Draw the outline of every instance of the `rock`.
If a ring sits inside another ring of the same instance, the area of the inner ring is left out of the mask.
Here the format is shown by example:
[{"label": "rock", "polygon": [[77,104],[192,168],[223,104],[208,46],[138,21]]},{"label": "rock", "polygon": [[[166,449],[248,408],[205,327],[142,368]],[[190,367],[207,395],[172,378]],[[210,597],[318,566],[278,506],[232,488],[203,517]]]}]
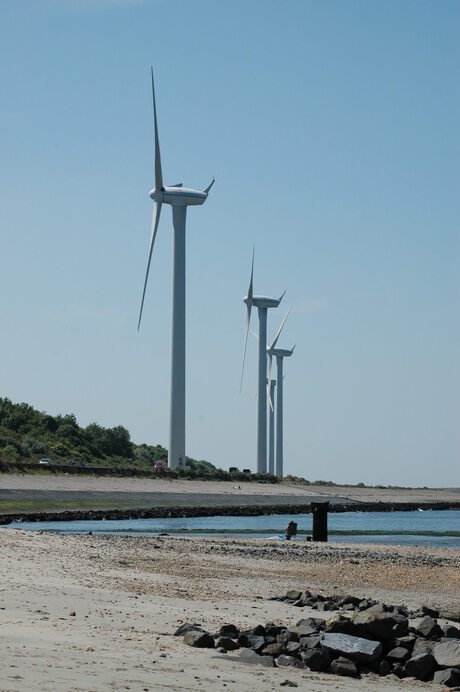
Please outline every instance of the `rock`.
[{"label": "rock", "polygon": [[[408,619],[398,614],[383,612],[376,610],[377,606],[374,606],[365,611],[355,613],[350,621],[353,628],[353,634],[369,637],[380,640],[389,640],[395,637],[405,636],[408,632]],[[383,607],[383,604],[377,604]]]},{"label": "rock", "polygon": [[306,651],[302,651],[301,658],[305,666],[314,671],[325,671],[329,667],[332,657],[328,650],[322,648],[313,648]]},{"label": "rock", "polygon": [[440,643],[436,644],[433,650],[433,654],[438,665],[443,668],[460,668],[460,640],[454,639],[446,640]]},{"label": "rock", "polygon": [[268,636],[273,636],[275,637],[282,632],[286,630],[286,628],[280,625],[276,625],[272,623],[267,623],[265,627],[267,637]]},{"label": "rock", "polygon": [[280,686],[284,686],[289,687],[296,688],[298,687],[297,683],[294,682],[287,679],[280,683]]},{"label": "rock", "polygon": [[456,668],[447,668],[447,669],[436,671],[433,678],[433,683],[444,685],[449,688],[454,687],[460,686],[460,669]]},{"label": "rock", "polygon": [[337,632],[348,633],[352,627],[350,618],[338,613],[332,616],[326,620],[325,625],[325,632]]},{"label": "rock", "polygon": [[309,625],[300,625],[302,626],[297,626],[291,630],[297,634],[299,638],[302,637],[309,636],[318,632],[318,629]]},{"label": "rock", "polygon": [[265,628],[261,625],[258,625],[248,630],[245,630],[244,634],[249,634],[259,636],[265,636],[266,632]]},{"label": "rock", "polygon": [[436,641],[426,640],[422,638],[417,638],[414,643],[413,652],[414,655],[422,650],[426,650],[432,653],[435,647],[439,642]]},{"label": "rock", "polygon": [[346,657],[357,661],[366,662],[374,662],[382,656],[382,646],[380,642],[340,633],[324,633],[321,638],[321,645],[333,654],[345,655]]},{"label": "rock", "polygon": [[264,647],[261,651],[261,655],[268,655],[276,657],[280,655],[281,654],[283,649],[283,645],[280,643],[272,643]]},{"label": "rock", "polygon": [[403,662],[410,658],[410,654],[409,650],[401,646],[397,646],[389,652],[386,656],[387,659],[393,663],[398,662]]},{"label": "rock", "polygon": [[274,667],[274,660],[272,656],[259,656],[256,652],[251,649],[242,649],[238,657],[231,659],[234,660],[239,660],[245,663],[254,664],[259,664],[265,667]]},{"label": "rock", "polygon": [[216,647],[216,652],[223,654],[227,654],[227,650],[223,647],[219,646]]},{"label": "rock", "polygon": [[416,632],[423,637],[427,639],[431,639],[442,636],[442,631],[436,620],[427,614],[416,627]]},{"label": "rock", "polygon": [[300,640],[300,645],[302,650],[308,650],[313,648],[317,648],[320,644],[321,635],[313,635],[306,637],[302,637]]},{"label": "rock", "polygon": [[191,630],[198,631],[203,631],[202,627],[198,624],[192,624],[188,622],[185,623],[184,623],[174,632],[174,636],[181,636],[185,634],[187,632]]},{"label": "rock", "polygon": [[236,639],[239,635],[239,631],[237,627],[235,625],[231,624],[225,624],[220,627],[218,634],[218,636],[225,637],[229,637],[233,639]]},{"label": "rock", "polygon": [[214,648],[214,640],[212,636],[208,633],[203,631],[195,630],[188,630],[185,634],[183,639],[184,643],[190,646],[200,648]]},{"label": "rock", "polygon": [[408,676],[416,678],[420,680],[426,680],[431,674],[435,666],[435,660],[433,655],[429,649],[422,651],[406,661],[404,668],[405,671]]},{"label": "rock", "polygon": [[442,626],[442,628],[443,636],[447,638],[460,638],[460,629],[451,624],[446,624]]},{"label": "rock", "polygon": [[398,677],[399,678],[403,678],[407,677],[407,674],[403,665],[399,663],[397,663],[393,665],[392,669],[392,673]]},{"label": "rock", "polygon": [[286,600],[295,601],[299,600],[302,596],[302,594],[300,591],[293,589],[286,591],[286,597],[285,595]]},{"label": "rock", "polygon": [[416,638],[414,634],[410,634],[404,637],[396,638],[395,642],[396,646],[401,646],[411,651],[413,650]]},{"label": "rock", "polygon": [[286,648],[286,652],[291,655],[294,655],[299,653],[301,648],[301,646],[299,642],[292,641],[287,644]]},{"label": "rock", "polygon": [[383,659],[383,660],[379,662],[376,672],[379,674],[377,675],[383,676],[388,675],[391,671],[392,667],[390,663],[387,659]]},{"label": "rock", "polygon": [[216,648],[222,648],[226,651],[231,651],[240,648],[238,643],[231,638],[226,636],[222,636],[217,639],[216,644]]},{"label": "rock", "polygon": [[74,617],[76,616],[76,612],[75,611],[71,611],[69,614],[70,617]]},{"label": "rock", "polygon": [[439,617],[450,621],[460,623],[460,611],[441,610],[439,614]]},{"label": "rock", "polygon": [[361,601],[362,600],[358,598],[350,595],[348,595],[341,598],[337,601],[337,606],[340,607],[347,606],[349,605],[353,607],[358,607]]},{"label": "rock", "polygon": [[313,628],[318,631],[324,627],[325,623],[325,619],[319,618],[310,617],[308,618],[303,618],[299,620],[296,624],[296,629],[304,626],[308,626]]},{"label": "rock", "polygon": [[278,666],[289,666],[298,668],[302,668],[303,667],[301,661],[300,661],[292,656],[288,655],[280,654],[282,655],[278,656],[277,661],[276,661]]},{"label": "rock", "polygon": [[238,644],[242,647],[249,648],[259,653],[265,646],[265,640],[263,636],[241,633],[238,638]]},{"label": "rock", "polygon": [[299,635],[295,631],[287,629],[282,632],[277,638],[278,641],[284,644],[286,644],[291,641],[299,641]]},{"label": "rock", "polygon": [[340,657],[334,660],[333,660],[328,669],[329,672],[338,675],[350,677],[358,677],[358,670],[354,662],[349,659],[342,657]]},{"label": "rock", "polygon": [[439,610],[434,609],[429,607],[425,605],[423,605],[421,609],[423,614],[431,617],[432,618],[438,618],[439,616]]}]

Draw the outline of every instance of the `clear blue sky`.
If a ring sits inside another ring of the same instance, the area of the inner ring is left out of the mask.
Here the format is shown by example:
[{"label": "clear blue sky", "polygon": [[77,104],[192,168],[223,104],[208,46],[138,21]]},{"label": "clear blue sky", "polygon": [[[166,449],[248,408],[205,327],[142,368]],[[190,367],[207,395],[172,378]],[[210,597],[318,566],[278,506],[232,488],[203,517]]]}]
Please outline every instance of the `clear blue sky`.
[{"label": "clear blue sky", "polygon": [[[141,333],[136,328],[149,240],[152,205],[147,193],[153,185],[153,139],[149,65],[155,69],[164,179],[204,188],[214,174],[217,181],[205,206],[188,211],[187,265],[188,311],[187,454],[223,466],[255,467],[256,431],[257,341],[250,338],[243,393],[238,395],[245,317],[243,299],[248,286],[252,245],[256,245],[255,292],[277,295],[287,288],[285,302],[294,306],[279,346],[298,345],[285,370],[285,469],[288,473],[336,481],[424,485],[460,485],[459,231],[460,211],[459,60],[460,3],[453,1],[231,1],[20,0],[0,3],[0,224],[0,394],[54,413],[74,412],[80,424],[126,425],[135,442],[168,443],[171,251],[171,211],[164,208],[153,259]],[[270,312],[269,329],[273,335],[285,312]]]}]

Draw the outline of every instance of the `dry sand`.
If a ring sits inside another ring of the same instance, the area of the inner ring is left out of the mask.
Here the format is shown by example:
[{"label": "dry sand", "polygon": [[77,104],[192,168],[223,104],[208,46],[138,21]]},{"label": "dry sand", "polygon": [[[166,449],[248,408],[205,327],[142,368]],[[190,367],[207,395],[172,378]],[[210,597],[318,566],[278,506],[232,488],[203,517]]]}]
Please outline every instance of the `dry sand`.
[{"label": "dry sand", "polygon": [[299,690],[388,691],[437,688],[411,680],[366,676],[360,681],[287,668],[266,668],[241,663],[210,650],[191,649],[172,634],[183,621],[198,622],[211,631],[228,621],[247,628],[271,620],[293,625],[301,616],[319,613],[266,599],[289,588],[308,588],[326,593],[350,593],[414,607],[425,604],[459,609],[460,597],[460,556],[456,550],[339,545],[314,545],[239,539],[226,539],[43,535],[1,528],[0,607],[0,690],[17,691],[163,690],[262,691],[281,690],[280,683],[287,679],[296,682]]}]

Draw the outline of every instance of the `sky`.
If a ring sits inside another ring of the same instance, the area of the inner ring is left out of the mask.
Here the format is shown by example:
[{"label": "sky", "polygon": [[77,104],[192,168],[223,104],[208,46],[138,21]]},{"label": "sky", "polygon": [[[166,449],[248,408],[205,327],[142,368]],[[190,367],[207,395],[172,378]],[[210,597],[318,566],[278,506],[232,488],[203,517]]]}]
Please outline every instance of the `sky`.
[{"label": "sky", "polygon": [[171,208],[164,206],[153,256],[141,330],[136,330],[149,243],[154,179],[150,65],[154,69],[164,183],[204,188],[215,175],[216,182],[204,207],[190,208],[187,218],[187,454],[223,467],[256,468],[257,339],[250,335],[242,393],[239,389],[251,255],[255,244],[254,292],[276,296],[287,290],[280,308],[269,312],[269,334],[274,335],[289,305],[293,306],[278,346],[297,349],[284,366],[284,473],[337,482],[426,486],[460,486],[460,272],[460,172],[459,3],[454,0],[247,1],[181,0],[18,0],[0,3],[0,273],[0,395],[54,414],[75,412],[79,424],[125,425],[136,443],[168,444],[172,243]]}]

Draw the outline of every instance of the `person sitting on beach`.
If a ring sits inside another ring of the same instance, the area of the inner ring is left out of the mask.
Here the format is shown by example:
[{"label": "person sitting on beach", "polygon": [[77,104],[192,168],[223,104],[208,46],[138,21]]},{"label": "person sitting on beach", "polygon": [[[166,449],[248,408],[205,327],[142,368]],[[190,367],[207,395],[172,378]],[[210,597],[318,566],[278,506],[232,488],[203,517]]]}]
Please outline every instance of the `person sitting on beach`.
[{"label": "person sitting on beach", "polygon": [[292,520],[291,520],[285,528],[285,540],[290,540],[292,535],[293,536],[297,535],[297,523]]}]

